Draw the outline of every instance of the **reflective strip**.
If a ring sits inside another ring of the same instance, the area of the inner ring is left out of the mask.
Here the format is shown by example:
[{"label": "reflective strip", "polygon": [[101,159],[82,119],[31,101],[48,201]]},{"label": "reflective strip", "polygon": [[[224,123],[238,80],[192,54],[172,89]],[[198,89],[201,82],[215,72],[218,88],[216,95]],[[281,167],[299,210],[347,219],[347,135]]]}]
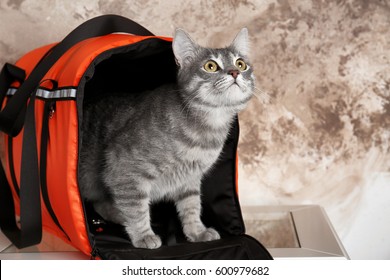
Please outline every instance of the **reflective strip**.
[{"label": "reflective strip", "polygon": [[[36,95],[38,97],[40,97],[46,99],[62,99],[67,98],[65,99],[72,98],[76,98],[76,89],[71,88],[68,88],[64,89],[60,89],[52,91],[42,89],[38,89]],[[14,95],[17,89],[13,88],[9,88],[7,92],[7,95]]]}]

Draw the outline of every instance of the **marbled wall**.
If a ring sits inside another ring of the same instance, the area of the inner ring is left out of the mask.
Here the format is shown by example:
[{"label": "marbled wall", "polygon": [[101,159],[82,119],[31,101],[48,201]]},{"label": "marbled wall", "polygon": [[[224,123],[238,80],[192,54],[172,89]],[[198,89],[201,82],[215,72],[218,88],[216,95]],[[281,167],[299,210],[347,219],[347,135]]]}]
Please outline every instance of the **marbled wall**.
[{"label": "marbled wall", "polygon": [[[199,43],[219,46],[228,44],[241,27],[248,26],[252,41],[252,57],[257,80],[257,98],[253,100],[247,110],[241,114],[240,169],[240,196],[243,204],[295,204],[310,203],[324,206],[341,238],[348,244],[351,235],[356,236],[357,232],[351,232],[360,216],[374,204],[386,206],[390,200],[390,184],[389,179],[390,168],[390,0],[339,0],[335,1],[315,0],[240,0],[216,1],[196,0],[174,1],[142,0],[133,1],[119,0],[94,1],[90,0],[69,1],[33,0],[0,0],[0,63],[13,62],[26,51],[47,43],[60,40],[72,29],[89,18],[102,14],[113,13],[129,17],[143,25],[156,34],[171,36],[175,27],[185,28]],[[373,257],[390,258],[389,225],[377,221],[385,243],[376,246],[389,246],[383,252]],[[379,179],[381,191],[367,199],[370,189]],[[386,209],[380,207],[372,214],[380,216],[390,212],[388,205]]]}]

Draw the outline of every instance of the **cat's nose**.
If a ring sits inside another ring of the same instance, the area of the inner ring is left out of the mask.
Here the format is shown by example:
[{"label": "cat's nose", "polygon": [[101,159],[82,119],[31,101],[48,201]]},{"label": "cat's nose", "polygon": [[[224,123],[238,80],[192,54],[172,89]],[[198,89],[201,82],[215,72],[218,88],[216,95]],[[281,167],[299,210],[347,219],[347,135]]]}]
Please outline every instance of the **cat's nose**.
[{"label": "cat's nose", "polygon": [[235,80],[239,74],[239,71],[237,70],[229,70],[228,73],[228,75],[231,75]]}]

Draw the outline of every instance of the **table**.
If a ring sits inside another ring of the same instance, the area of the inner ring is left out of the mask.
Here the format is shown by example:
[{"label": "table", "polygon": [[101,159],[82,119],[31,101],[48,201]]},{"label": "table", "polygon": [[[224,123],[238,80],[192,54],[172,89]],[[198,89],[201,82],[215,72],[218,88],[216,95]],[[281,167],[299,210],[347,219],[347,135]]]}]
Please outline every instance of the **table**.
[{"label": "table", "polygon": [[[314,258],[318,259],[322,258],[331,259],[349,259],[348,255],[344,248],[324,210],[321,206],[313,205],[279,206],[243,206],[242,210],[246,228],[246,232],[260,241],[270,252],[275,259],[297,259]],[[17,249],[0,231],[0,259],[80,259],[89,259],[89,257],[83,254],[53,235],[44,231],[42,242],[37,245],[22,249]]]}]

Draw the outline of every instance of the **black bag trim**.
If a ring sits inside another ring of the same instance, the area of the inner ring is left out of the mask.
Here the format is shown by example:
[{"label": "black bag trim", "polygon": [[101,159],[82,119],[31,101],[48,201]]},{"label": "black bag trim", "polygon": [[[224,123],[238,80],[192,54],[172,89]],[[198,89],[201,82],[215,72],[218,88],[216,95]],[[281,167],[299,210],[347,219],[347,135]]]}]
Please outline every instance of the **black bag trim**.
[{"label": "black bag trim", "polygon": [[226,237],[222,239],[214,241],[191,243],[187,242],[171,246],[163,246],[157,249],[135,249],[128,245],[121,243],[99,241],[99,247],[95,249],[95,255],[103,259],[121,259],[164,260],[232,260],[236,259],[245,260],[272,260],[272,257],[264,246],[255,239],[245,234],[243,235]]}]

